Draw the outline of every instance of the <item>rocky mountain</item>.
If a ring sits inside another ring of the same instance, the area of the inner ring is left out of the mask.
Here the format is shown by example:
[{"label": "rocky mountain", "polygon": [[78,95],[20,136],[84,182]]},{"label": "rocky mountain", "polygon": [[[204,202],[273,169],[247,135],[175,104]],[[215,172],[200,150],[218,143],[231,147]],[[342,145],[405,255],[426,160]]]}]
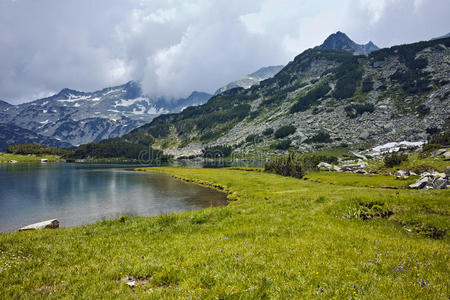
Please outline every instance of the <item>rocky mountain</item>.
[{"label": "rocky mountain", "polygon": [[158,107],[163,108],[167,111],[174,112],[178,112],[190,106],[195,106],[203,104],[207,102],[213,95],[204,92],[194,91],[186,98],[177,99],[171,100],[163,99],[159,99],[155,101],[155,106]]},{"label": "rocky mountain", "polygon": [[1,100],[0,100],[0,110],[2,110],[8,107],[13,106],[5,101]]},{"label": "rocky mountain", "polygon": [[132,81],[126,84],[93,92],[84,92],[68,89],[61,90],[57,95],[18,105],[7,105],[0,103],[0,115],[2,123],[9,123],[32,131],[38,134],[54,138],[75,145],[83,144],[104,139],[121,136],[127,133],[133,129],[150,121],[155,117],[163,113],[175,112],[186,106],[205,103],[211,96],[205,93],[195,92],[185,99],[170,101],[163,99],[153,99],[143,94],[139,84]]},{"label": "rocky mountain", "polygon": [[249,88],[253,85],[257,84],[261,81],[266,79],[272,77],[280,71],[284,66],[279,65],[277,66],[270,66],[261,68],[255,72],[247,75],[238,80],[231,82],[225,86],[218,89],[215,93],[215,95],[219,94],[227,90],[239,87],[245,88]]},{"label": "rocky mountain", "polygon": [[8,145],[25,144],[40,144],[55,147],[62,148],[66,148],[71,146],[70,144],[62,142],[56,139],[37,134],[29,130],[10,124],[0,123],[0,152],[5,152]]},{"label": "rocky mountain", "polygon": [[436,38],[431,39],[434,40],[448,38],[450,37],[450,33],[447,34]]},{"label": "rocky mountain", "polygon": [[320,50],[343,50],[352,53],[356,55],[367,55],[374,51],[379,50],[379,48],[374,43],[370,41],[369,43],[365,44],[358,44],[353,41],[344,33],[338,31],[327,38],[322,45],[315,47],[315,49]]},{"label": "rocky mountain", "polygon": [[425,141],[431,132],[439,132],[449,120],[450,111],[450,38],[432,41],[397,46],[372,52],[368,56],[333,50],[310,49],[303,52],[273,77],[260,82],[248,89],[236,88],[221,93],[211,98],[206,104],[188,108],[179,113],[167,114],[157,117],[150,123],[136,129],[124,136],[121,140],[142,144],[149,144],[177,157],[198,155],[207,147],[231,145],[235,154],[277,154],[292,150],[303,152],[326,147],[348,145],[363,147],[395,141]]}]

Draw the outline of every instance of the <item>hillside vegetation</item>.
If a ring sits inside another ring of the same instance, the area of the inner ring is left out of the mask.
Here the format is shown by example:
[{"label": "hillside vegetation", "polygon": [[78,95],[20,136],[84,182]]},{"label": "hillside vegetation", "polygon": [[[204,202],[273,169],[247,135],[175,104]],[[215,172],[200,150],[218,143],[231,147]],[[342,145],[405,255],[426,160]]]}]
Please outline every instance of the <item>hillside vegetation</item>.
[{"label": "hillside vegetation", "polygon": [[[441,130],[450,112],[450,65],[448,61],[450,54],[450,38],[399,46],[373,52],[366,56],[353,54],[344,51],[309,49],[299,55],[276,75],[248,89],[238,88],[228,90],[211,98],[207,103],[196,107],[189,107],[179,113],[163,115],[122,137],[125,142],[155,147],[175,156],[201,155],[203,148],[217,145],[232,146],[236,153],[262,151],[270,155],[289,150],[304,152],[313,151],[325,147],[338,147],[342,145],[361,147],[392,141],[409,140],[426,140],[431,130]],[[278,130],[287,126],[295,127],[279,142]],[[260,138],[251,142],[248,136]]]}]

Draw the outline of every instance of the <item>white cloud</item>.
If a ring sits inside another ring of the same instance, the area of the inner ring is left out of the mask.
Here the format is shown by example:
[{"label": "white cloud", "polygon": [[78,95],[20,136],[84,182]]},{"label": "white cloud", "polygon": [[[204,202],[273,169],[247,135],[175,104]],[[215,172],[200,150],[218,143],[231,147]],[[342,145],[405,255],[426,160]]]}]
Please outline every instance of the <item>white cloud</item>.
[{"label": "white cloud", "polygon": [[142,81],[144,90],[153,95],[172,97],[185,96],[193,90],[212,91],[226,83],[263,66],[286,63],[302,51],[321,43],[328,35],[339,30],[344,31],[358,43],[373,41],[381,46],[386,46],[426,39],[448,33],[450,22],[447,13],[450,7],[448,0],[344,0],[340,1],[288,0],[185,0],[181,1],[169,0],[150,1],[134,0],[67,0],[63,1],[45,0],[26,0],[14,1],[0,0],[0,98],[14,102],[26,101],[68,87],[83,90],[93,90],[123,83],[131,79]]}]

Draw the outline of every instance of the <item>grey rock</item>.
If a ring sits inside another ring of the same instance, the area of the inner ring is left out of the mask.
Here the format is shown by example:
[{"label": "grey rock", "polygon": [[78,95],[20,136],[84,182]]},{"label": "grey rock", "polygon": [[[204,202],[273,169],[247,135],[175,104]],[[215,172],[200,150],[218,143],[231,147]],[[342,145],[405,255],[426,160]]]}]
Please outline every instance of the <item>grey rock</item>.
[{"label": "grey rock", "polygon": [[424,188],[427,184],[428,182],[428,178],[422,178],[420,179],[415,183],[408,186],[410,187],[408,188],[413,189],[420,189]]},{"label": "grey rock", "polygon": [[450,167],[446,167],[444,171],[445,175],[446,173],[446,178],[449,179],[450,177]]},{"label": "grey rock", "polygon": [[445,161],[449,161],[450,159],[450,150],[447,150],[444,154],[443,152],[444,159]]},{"label": "grey rock", "polygon": [[446,189],[448,181],[448,180],[441,178],[436,178],[438,179],[434,180],[433,185],[433,189]]},{"label": "grey rock", "polygon": [[396,178],[399,179],[404,178],[408,178],[409,176],[409,172],[407,171],[402,170],[399,170],[398,169],[397,174]]},{"label": "grey rock", "polygon": [[367,130],[362,130],[362,131],[359,136],[360,138],[365,140],[366,139],[370,136],[370,132]]}]

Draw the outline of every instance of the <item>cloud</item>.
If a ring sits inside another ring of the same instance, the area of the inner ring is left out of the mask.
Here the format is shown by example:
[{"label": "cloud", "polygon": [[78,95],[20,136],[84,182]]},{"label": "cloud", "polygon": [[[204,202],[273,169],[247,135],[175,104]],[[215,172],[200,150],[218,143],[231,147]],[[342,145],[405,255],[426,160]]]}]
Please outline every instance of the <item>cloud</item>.
[{"label": "cloud", "polygon": [[0,0],[0,98],[14,103],[18,103],[49,95],[65,87],[83,90],[94,90],[135,80],[142,82],[143,88],[149,95],[171,98],[186,96],[193,90],[212,92],[223,85],[263,66],[286,63],[303,50],[321,43],[332,32],[342,30],[357,42],[373,41],[381,47],[427,39],[447,33],[450,27],[447,15],[450,5],[447,0],[381,0],[377,1],[361,0],[323,1],[299,0],[214,0],[166,0],[154,1],[132,0],[39,0]]}]

